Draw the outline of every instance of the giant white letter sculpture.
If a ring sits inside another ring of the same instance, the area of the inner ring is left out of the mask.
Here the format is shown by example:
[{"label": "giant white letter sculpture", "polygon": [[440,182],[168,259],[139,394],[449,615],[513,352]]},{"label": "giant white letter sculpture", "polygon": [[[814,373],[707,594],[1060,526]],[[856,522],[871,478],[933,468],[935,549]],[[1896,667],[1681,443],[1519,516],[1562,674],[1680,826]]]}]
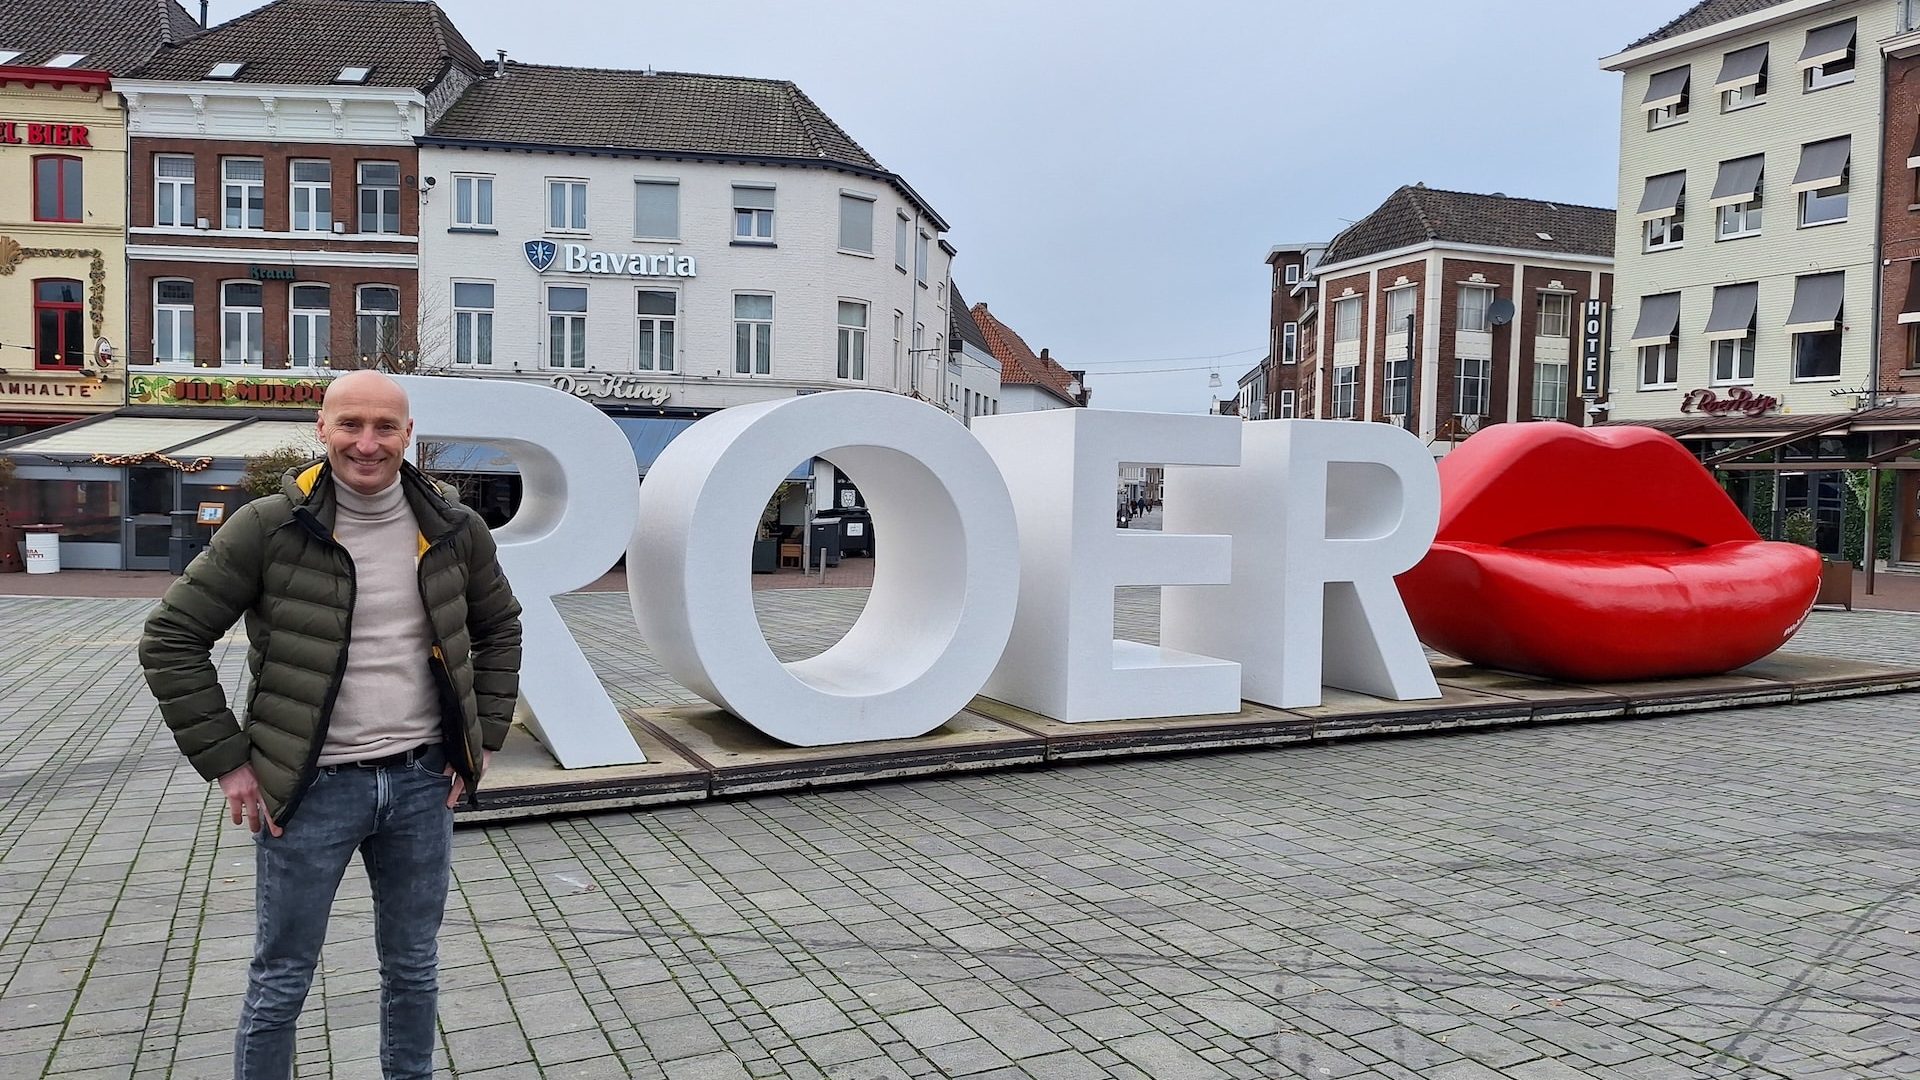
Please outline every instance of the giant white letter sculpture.
[{"label": "giant white letter sculpture", "polygon": [[1115,639],[1115,586],[1224,584],[1229,580],[1229,538],[1122,530],[1114,526],[1119,466],[1131,462],[1232,466],[1240,462],[1239,420],[1231,418],[1067,409],[1047,412],[975,418],[975,433],[999,466],[1012,493],[1021,535],[1020,601],[1011,643],[984,692],[994,698],[1069,722],[1237,712],[1240,707],[1240,666],[1232,661]]},{"label": "giant white letter sculpture", "polygon": [[522,501],[512,520],[494,532],[500,562],[523,608],[522,696],[531,714],[530,727],[564,768],[579,768],[643,762],[645,758],[555,607],[552,597],[590,584],[615,564],[634,528],[639,498],[632,446],[606,414],[578,398],[545,387],[501,381],[419,377],[399,378],[410,396],[418,440],[469,439],[500,447],[514,459],[523,480]]},{"label": "giant white letter sculpture", "polygon": [[1162,642],[1171,647],[1232,658],[1243,664],[1243,698],[1280,708],[1320,705],[1322,683],[1389,699],[1408,700],[1439,697],[1435,679],[1392,579],[1421,560],[1436,534],[1439,505],[1438,476],[1432,457],[1416,437],[1395,426],[1323,420],[1277,420],[1242,423],[1243,455],[1240,470],[1169,468],[1165,483],[1166,528],[1228,533],[1234,540],[1232,588],[1169,591],[1162,603]]},{"label": "giant white letter sculpture", "polygon": [[[655,461],[640,492],[641,516],[628,561],[632,604],[645,640],[662,665],[683,685],[772,737],[797,746],[919,736],[943,725],[966,705],[1002,653],[1012,623],[1019,563],[1012,505],[995,465],[962,425],[929,406],[879,392],[839,392],[732,407],[702,420],[676,438]],[[769,496],[797,463],[821,456],[850,475],[868,502],[875,535],[874,583],[863,612],[842,640],[815,657],[783,664],[774,656],[758,626],[749,577],[754,530]]]}]

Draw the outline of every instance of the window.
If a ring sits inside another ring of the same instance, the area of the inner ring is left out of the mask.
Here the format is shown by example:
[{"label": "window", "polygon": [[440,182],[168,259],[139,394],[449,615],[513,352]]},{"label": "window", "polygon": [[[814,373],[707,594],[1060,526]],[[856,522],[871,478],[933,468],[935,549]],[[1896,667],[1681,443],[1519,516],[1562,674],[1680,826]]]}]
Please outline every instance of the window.
[{"label": "window", "polygon": [[838,302],[838,357],[837,374],[839,378],[857,381],[865,381],[865,368],[867,325],[867,304],[843,300]]},{"label": "window", "polygon": [[893,314],[893,333],[892,337],[893,347],[892,355],[893,369],[892,376],[897,386],[903,353],[902,346],[904,318],[903,313],[897,310]]},{"label": "window", "polygon": [[1569,363],[1554,361],[1539,361],[1535,363],[1533,389],[1533,414],[1535,418],[1563,420],[1567,417]]},{"label": "window", "polygon": [[1764,100],[1767,91],[1769,47],[1765,42],[1725,54],[1715,88],[1720,92],[1722,112],[1730,112],[1757,104]]},{"label": "window", "polygon": [[1762,231],[1762,199],[1757,189],[1752,196],[1745,201],[1723,205],[1718,208],[1718,238],[1722,240],[1757,235]]},{"label": "window", "polygon": [[1360,336],[1360,297],[1340,299],[1334,303],[1335,325],[1334,341],[1339,342],[1358,341]]},{"label": "window", "polygon": [[775,189],[770,187],[734,185],[733,190],[734,218],[734,234],[736,242],[771,242],[774,238]]},{"label": "window", "polygon": [[363,285],[358,288],[356,295],[356,348],[362,360],[383,364],[399,357],[401,343],[399,320],[400,300],[398,287],[378,285]]},{"label": "window", "polygon": [[1489,286],[1465,285],[1459,290],[1458,331],[1486,332],[1491,330],[1489,315],[1494,290]]},{"label": "window", "polygon": [[1821,225],[1846,221],[1848,214],[1849,185],[1844,178],[1838,185],[1821,190],[1809,190],[1801,192],[1800,223],[1802,227]]},{"label": "window", "polygon": [[1684,242],[1684,209],[1676,207],[1671,214],[1649,219],[1644,224],[1644,250],[1649,252],[1681,246]]},{"label": "window", "polygon": [[918,231],[915,249],[915,279],[922,286],[926,286],[928,282],[928,268],[930,239],[929,234],[923,231]]},{"label": "window", "polygon": [[1296,390],[1287,389],[1280,392],[1280,409],[1279,418],[1286,419],[1294,418],[1296,407]]},{"label": "window", "polygon": [[1386,333],[1391,334],[1401,334],[1410,332],[1408,321],[1415,314],[1416,296],[1416,288],[1409,286],[1388,291],[1385,295],[1386,305]]},{"label": "window", "polygon": [[290,357],[292,365],[298,367],[327,367],[330,361],[330,287],[318,284],[294,285],[290,291],[291,320]]},{"label": "window", "polygon": [[1920,323],[1907,323],[1905,333],[1906,342],[1905,363],[1905,371],[1910,372],[1920,369]]},{"label": "window", "polygon": [[1764,74],[1760,81],[1724,91],[1722,97],[1722,112],[1729,112],[1760,103],[1764,100],[1765,92]]},{"label": "window", "polygon": [[669,372],[676,370],[676,350],[677,293],[670,290],[638,290],[637,307],[635,365],[638,370]]},{"label": "window", "polygon": [[635,234],[636,238],[661,239],[678,239],[680,235],[679,222],[679,186],[677,180],[635,180]]},{"label": "window", "polygon": [[903,213],[896,216],[895,241],[895,260],[896,268],[904,273],[907,269],[910,237],[912,229],[908,218]]},{"label": "window", "polygon": [[588,290],[583,286],[566,286],[554,285],[547,288],[548,330],[548,365],[557,368],[584,368],[587,330],[587,308]]},{"label": "window", "polygon": [[1298,355],[1298,338],[1299,326],[1297,322],[1287,322],[1282,325],[1281,346],[1282,364],[1292,364],[1297,363]]},{"label": "window", "polygon": [[1853,82],[1855,77],[1855,19],[1809,30],[1799,64],[1805,72],[1805,92],[1812,92]]},{"label": "window", "polygon": [[370,68],[363,66],[345,66],[340,69],[333,81],[340,84],[365,84],[370,76]]},{"label": "window", "polygon": [[240,71],[244,66],[244,62],[219,62],[212,66],[205,77],[210,80],[230,80],[236,78]]},{"label": "window", "polygon": [[494,225],[493,208],[493,177],[485,175],[456,175],[452,178],[454,190],[453,226],[457,228],[490,228]]},{"label": "window", "polygon": [[41,369],[77,369],[86,365],[88,343],[83,331],[82,312],[83,285],[81,281],[69,279],[41,279],[34,281],[35,367]]},{"label": "window", "polygon": [[291,161],[290,176],[292,230],[298,232],[329,232],[332,226],[331,201],[331,163],[325,160]]},{"label": "window", "polygon": [[153,356],[157,363],[190,363],[194,356],[194,285],[192,281],[180,279],[159,279],[154,282],[155,290]]},{"label": "window", "polygon": [[1640,347],[1639,354],[1641,379],[1640,384],[1642,389],[1670,388],[1677,385],[1677,344],[1671,341]]},{"label": "window", "polygon": [[868,196],[842,192],[839,198],[839,231],[838,246],[839,250],[873,254],[873,220],[874,200]]},{"label": "window", "polygon": [[1301,265],[1297,263],[1289,263],[1285,265],[1283,282],[1288,285],[1298,284],[1301,279]]},{"label": "window", "polygon": [[1333,370],[1333,385],[1332,417],[1336,419],[1353,419],[1356,415],[1357,381],[1358,365],[1338,365]]},{"label": "window", "polygon": [[1455,410],[1458,415],[1485,416],[1489,411],[1489,389],[1491,361],[1487,359],[1473,359],[1459,358],[1457,364]]},{"label": "window", "polygon": [[738,375],[770,374],[771,337],[773,306],[773,296],[764,294],[735,294],[735,370]]},{"label": "window", "polygon": [[1410,411],[1410,387],[1411,361],[1402,354],[1388,358],[1385,364],[1384,411],[1388,415],[1403,416]]},{"label": "window", "polygon": [[186,155],[156,155],[154,159],[155,175],[155,201],[154,224],[158,226],[191,227],[196,223],[194,192],[194,158]]},{"label": "window", "polygon": [[1840,375],[1841,361],[1841,332],[1837,329],[1794,334],[1794,380],[1836,378]]},{"label": "window", "polygon": [[563,179],[548,179],[547,184],[548,214],[548,232],[583,232],[587,230],[587,182],[583,180]]},{"label": "window", "polygon": [[79,158],[65,155],[42,155],[33,158],[34,174],[34,216],[37,221],[78,223],[83,220],[82,164]]},{"label": "window", "polygon": [[358,166],[359,198],[359,231],[363,233],[400,234],[399,164],[387,162],[361,162]]},{"label": "window", "polygon": [[1538,299],[1539,308],[1536,334],[1541,337],[1570,338],[1572,314],[1572,294],[1558,292],[1541,292]]},{"label": "window", "polygon": [[1716,385],[1749,384],[1754,380],[1755,360],[1755,335],[1750,331],[1746,336],[1735,338],[1724,338],[1712,341],[1711,368],[1711,381]]},{"label": "window", "polygon": [[259,364],[263,356],[264,324],[262,306],[262,286],[257,282],[228,282],[221,285],[222,305],[222,346],[221,359],[223,364]]},{"label": "window", "polygon": [[492,365],[494,288],[491,283],[473,282],[454,282],[453,288],[454,330],[454,362],[458,365]]},{"label": "window", "polygon": [[1842,221],[1847,218],[1852,136],[1841,136],[1803,144],[1797,168],[1792,178],[1791,190],[1800,193],[1800,225],[1804,227]]},{"label": "window", "polygon": [[1653,130],[1673,125],[1685,119],[1690,108],[1690,65],[1656,73],[1650,78],[1643,106],[1647,114],[1647,128]]},{"label": "window", "polygon": [[222,158],[224,223],[223,228],[231,230],[248,229],[264,229],[264,211],[265,197],[263,160],[258,158]]}]

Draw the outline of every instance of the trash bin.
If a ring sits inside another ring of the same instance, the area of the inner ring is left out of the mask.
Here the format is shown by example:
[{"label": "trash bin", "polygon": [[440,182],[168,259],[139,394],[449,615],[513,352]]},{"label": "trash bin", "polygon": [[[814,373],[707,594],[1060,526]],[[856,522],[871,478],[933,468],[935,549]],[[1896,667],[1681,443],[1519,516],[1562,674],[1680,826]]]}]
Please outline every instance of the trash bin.
[{"label": "trash bin", "polygon": [[870,511],[863,507],[856,507],[833,510],[831,515],[838,519],[840,526],[839,533],[840,553],[842,557],[862,556],[873,557],[872,521]]},{"label": "trash bin", "polygon": [[170,511],[169,558],[169,571],[177,576],[183,574],[188,564],[207,546],[208,540],[198,532],[196,526],[197,511],[191,510]]},{"label": "trash bin", "polygon": [[807,567],[811,568],[822,564],[824,553],[824,566],[837,567],[840,561],[840,528],[838,520],[830,517],[815,517],[809,522],[807,557]]},{"label": "trash bin", "polygon": [[20,554],[28,574],[58,573],[61,569],[59,532],[64,525],[43,523],[20,526],[23,538],[20,542]]}]

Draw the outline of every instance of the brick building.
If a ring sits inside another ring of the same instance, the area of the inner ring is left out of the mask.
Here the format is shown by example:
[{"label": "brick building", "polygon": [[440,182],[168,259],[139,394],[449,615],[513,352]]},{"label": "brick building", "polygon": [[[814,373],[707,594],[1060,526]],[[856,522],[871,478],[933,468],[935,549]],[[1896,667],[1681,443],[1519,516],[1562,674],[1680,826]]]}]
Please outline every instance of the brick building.
[{"label": "brick building", "polygon": [[1440,451],[1488,423],[1541,419],[1581,421],[1579,312],[1589,299],[1610,303],[1613,211],[1538,200],[1437,190],[1416,184],[1399,188],[1371,213],[1336,236],[1311,270],[1310,294],[1297,310],[1302,344],[1292,381],[1299,416],[1375,420],[1406,426]]},{"label": "brick building", "polygon": [[1264,400],[1265,416],[1275,418],[1290,418],[1298,414],[1299,380],[1305,337],[1303,318],[1313,302],[1312,280],[1314,267],[1327,249],[1324,242],[1275,245],[1265,259],[1271,270],[1270,345],[1265,362]]},{"label": "brick building", "polygon": [[[1920,415],[1920,268],[1920,112],[1920,4],[1911,5],[1898,35],[1883,43],[1885,58],[1885,93],[1880,215],[1881,277],[1880,281],[1877,380],[1867,404],[1883,416],[1902,417],[1897,434],[1880,436],[1882,443],[1872,455],[1892,464],[1914,455],[1897,453],[1920,436],[1912,416]],[[1920,468],[1896,468],[1892,494],[1894,507],[1888,559],[1894,565],[1920,566]]]}]

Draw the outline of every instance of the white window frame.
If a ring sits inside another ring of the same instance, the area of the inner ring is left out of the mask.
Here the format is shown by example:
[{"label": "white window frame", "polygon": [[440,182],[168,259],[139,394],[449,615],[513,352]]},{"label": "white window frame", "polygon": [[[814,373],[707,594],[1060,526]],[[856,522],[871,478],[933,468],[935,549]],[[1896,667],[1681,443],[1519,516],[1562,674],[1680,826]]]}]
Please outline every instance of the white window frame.
[{"label": "white window frame", "polygon": [[[1535,419],[1566,420],[1568,413],[1568,383],[1571,365],[1569,361],[1536,359],[1534,368],[1532,414]],[[1546,393],[1548,387],[1557,388],[1557,393]]]},{"label": "white window frame", "polygon": [[[1495,298],[1495,289],[1492,285],[1462,284],[1457,291],[1456,331],[1473,332],[1491,332],[1490,311]],[[1471,293],[1477,293],[1483,298],[1476,308],[1469,305],[1467,296]]]},{"label": "white window frame", "polygon": [[[356,228],[361,234],[378,235],[399,235],[402,231],[401,197],[401,166],[397,161],[381,160],[356,161]],[[370,168],[392,168],[394,182],[370,181],[367,174]],[[373,197],[374,206],[369,214],[369,196]]]},{"label": "white window frame", "polygon": [[[1573,297],[1572,293],[1550,290],[1543,290],[1537,294],[1536,337],[1570,338],[1573,321]],[[1560,311],[1549,310],[1552,305],[1559,305]]]},{"label": "white window frame", "polygon": [[[1797,383],[1838,381],[1844,368],[1845,359],[1844,350],[1844,338],[1838,326],[1834,330],[1797,333],[1792,335],[1790,359],[1791,382]],[[1836,371],[1832,374],[1821,374],[1807,375],[1801,373],[1801,340],[1805,338],[1822,337],[1831,336],[1836,340],[1838,354],[1836,365]]]},{"label": "white window frame", "polygon": [[[589,232],[590,222],[588,215],[589,183],[587,179],[576,177],[548,177],[545,182],[546,198],[544,215],[547,233],[582,234]],[[560,198],[556,205],[556,194]]]},{"label": "white window frame", "polygon": [[[865,300],[838,298],[836,306],[837,379],[855,382],[866,382],[867,339],[871,307]],[[849,308],[857,308],[858,323],[848,322]]]},{"label": "white window frame", "polygon": [[1766,71],[1763,67],[1759,82],[1723,91],[1721,95],[1721,109],[1724,114],[1764,103],[1766,99]]},{"label": "white window frame", "polygon": [[[1490,358],[1472,358],[1456,357],[1456,382],[1454,402],[1456,416],[1486,416],[1490,414],[1491,404],[1491,394],[1492,362]],[[1468,408],[1475,404],[1479,408]]]},{"label": "white window frame", "polygon": [[[355,318],[354,335],[355,352],[363,362],[375,361],[379,354],[378,349],[370,350],[365,347],[368,343],[368,319],[376,320],[370,324],[380,338],[390,336],[394,355],[400,355],[403,329],[401,322],[403,292],[397,284],[373,282],[354,285]],[[391,310],[367,307],[366,298],[374,289],[393,293],[394,305]],[[391,325],[391,335],[378,333],[383,320]]]},{"label": "white window frame", "polygon": [[[774,245],[778,240],[777,223],[778,195],[776,186],[766,184],[734,183],[731,192],[733,219],[732,239],[736,245]],[[773,205],[769,207],[745,206],[741,197],[743,191],[767,191]]]},{"label": "white window frame", "polygon": [[[332,287],[325,282],[295,282],[288,290],[289,332],[288,360],[290,367],[307,370],[324,369],[331,366],[331,313]],[[326,308],[302,308],[295,305],[295,300],[302,290],[324,289],[327,301]],[[308,354],[304,359],[300,356],[303,346]]]},{"label": "white window frame", "polygon": [[[450,298],[453,315],[453,336],[452,363],[462,367],[492,366],[494,315],[498,297],[496,283],[492,281],[455,279],[450,285]],[[488,304],[462,303],[460,294],[462,285],[473,287],[483,287],[489,290]]]},{"label": "white window frame", "polygon": [[1710,341],[1709,383],[1715,386],[1750,385],[1754,382],[1756,334],[1750,329],[1743,337],[1718,339]]},{"label": "white window frame", "polygon": [[[681,310],[681,293],[676,289],[647,285],[634,291],[635,314],[634,337],[634,369],[638,371],[672,373],[677,370],[677,353],[679,341],[678,323]],[[639,308],[640,297],[648,294],[659,294],[672,297],[673,313],[640,313]],[[643,340],[651,342],[643,346]]]},{"label": "white window frame", "polygon": [[[493,188],[495,178],[493,174],[457,173],[451,176],[453,196],[449,201],[452,227],[456,229],[492,229],[494,224]],[[461,212],[463,196],[466,202],[467,213],[464,219]]]},{"label": "white window frame", "polygon": [[1685,122],[1689,113],[1689,103],[1684,94],[1681,101],[1673,105],[1658,107],[1647,111],[1647,130],[1652,131],[1675,126]]},{"label": "white window frame", "polygon": [[[1385,332],[1390,335],[1405,332],[1404,324],[1407,317],[1414,315],[1417,310],[1417,286],[1409,285],[1397,288],[1385,290],[1384,299]],[[1404,304],[1406,311],[1397,313],[1396,309]]]},{"label": "white window frame", "polygon": [[[264,219],[265,203],[264,159],[259,157],[232,156],[221,158],[222,196],[222,229],[234,231],[262,231],[265,227]],[[231,175],[230,166],[239,162],[252,162],[262,169],[261,179],[237,178]],[[239,200],[239,207],[231,205],[237,193]],[[225,337],[223,328],[222,347],[224,352]],[[222,301],[224,307],[224,287]]]},{"label": "white window frame", "polygon": [[[333,221],[331,195],[332,161],[322,158],[297,158],[287,162],[289,189],[289,229],[294,232],[331,233]],[[302,165],[320,165],[328,172],[325,182],[298,179],[299,170]],[[303,214],[306,220],[302,223]]]},{"label": "white window frame", "polygon": [[[195,319],[195,303],[199,294],[197,284],[190,278],[162,278],[153,279],[153,358],[156,363],[164,365],[178,364],[192,366],[194,359]],[[168,283],[185,283],[194,297],[185,304],[161,300],[160,287]],[[178,352],[183,328],[187,345],[184,355],[167,356],[162,353],[162,329],[169,329],[173,350]]]},{"label": "white window frame", "polygon": [[1412,362],[1402,353],[1384,359],[1384,379],[1382,401],[1382,410],[1385,415],[1404,416],[1412,410],[1411,392],[1411,380]]},{"label": "white window frame", "polygon": [[[587,367],[588,313],[591,302],[590,290],[586,282],[567,281],[547,283],[542,294],[547,331],[544,337],[543,366],[553,370],[583,370]],[[578,292],[582,303],[582,310],[556,310],[553,305],[553,296],[560,291]],[[555,361],[556,345],[561,357]]]},{"label": "white window frame", "polygon": [[[1678,350],[1676,341],[1670,340],[1658,344],[1639,346],[1636,358],[1639,388],[1643,390],[1668,389],[1676,388],[1678,383]],[[1649,381],[1647,377],[1650,360],[1658,365],[1656,374],[1664,377],[1658,381]]]},{"label": "white window frame", "polygon": [[1298,284],[1301,279],[1301,263],[1287,263],[1284,268],[1283,275],[1283,282],[1287,285]]},{"label": "white window frame", "polygon": [[1358,364],[1342,364],[1334,366],[1332,384],[1332,419],[1355,419],[1357,415],[1358,391]]},{"label": "white window frame", "polygon": [[909,248],[911,243],[912,223],[905,213],[897,211],[895,234],[895,265],[897,270],[905,274],[908,270]]},{"label": "white window frame", "polygon": [[1643,225],[1643,251],[1650,252],[1675,249],[1684,246],[1685,228],[1685,216],[1683,208],[1676,207],[1672,214],[1647,220]]},{"label": "white window frame", "polygon": [[1338,299],[1334,303],[1334,342],[1341,343],[1360,340],[1360,330],[1361,298],[1356,296]]},{"label": "white window frame", "polygon": [[[681,239],[681,216],[680,181],[676,178],[648,177],[635,177],[634,184],[635,203],[634,208],[634,235],[636,239],[676,241]],[[641,190],[654,188],[663,189],[672,192],[672,230],[654,233],[642,230],[640,220]]]},{"label": "white window frame", "polygon": [[[219,285],[219,299],[221,307],[221,330],[220,359],[222,366],[261,366],[264,360],[264,287],[260,282],[241,279],[221,281]],[[257,306],[229,305],[228,288],[235,285],[252,287],[259,291],[262,299]],[[250,354],[237,357],[229,355],[228,341],[236,337],[243,341],[242,350]],[[235,318],[240,332],[234,335]]]},{"label": "white window frame", "polygon": [[[774,319],[775,296],[770,292],[745,291],[733,293],[734,316],[733,321],[733,374],[737,377],[765,377],[771,375],[771,344]],[[742,315],[739,302],[746,297],[765,297],[769,314],[765,317]],[[743,342],[741,337],[742,329],[747,331],[747,340]]]},{"label": "white window frame", "polygon": [[1761,235],[1763,220],[1763,199],[1757,192],[1752,198],[1740,203],[1725,204],[1717,208],[1716,240],[1728,240]]},{"label": "white window frame", "polygon": [[1281,355],[1283,364],[1295,364],[1298,360],[1298,346],[1299,326],[1297,322],[1289,321],[1282,324],[1281,343]]},{"label": "white window frame", "polygon": [[[197,161],[190,154],[155,154],[154,159],[154,178],[155,188],[153,224],[157,227],[187,229],[195,228],[197,224],[195,200]],[[167,176],[162,174],[162,162],[186,162],[188,173],[183,176]],[[163,221],[163,207],[172,219]]]},{"label": "white window frame", "polygon": [[1296,410],[1296,391],[1292,389],[1283,389],[1280,393],[1280,411],[1279,418],[1284,419],[1294,418]]},{"label": "white window frame", "polygon": [[[842,189],[839,193],[838,207],[839,211],[838,231],[836,239],[838,252],[871,258],[874,254],[874,235],[873,214],[877,201],[874,195]],[[850,245],[845,242],[850,223],[857,228],[858,222],[848,222],[848,212],[863,206],[867,217],[864,246]]]},{"label": "white window frame", "polygon": [[1826,89],[1853,83],[1857,76],[1858,34],[1857,28],[1854,43],[1850,48],[1847,56],[1830,64],[1816,65],[1805,70],[1802,93],[1812,93]]},{"label": "white window frame", "polygon": [[924,230],[918,230],[915,245],[915,280],[922,287],[927,287],[931,236]]},{"label": "white window frame", "polygon": [[[1799,208],[1799,228],[1814,228],[1843,223],[1849,219],[1850,178],[1844,177],[1840,184],[1826,189],[1804,191],[1800,193]],[[1810,212],[1817,206],[1828,206],[1837,200],[1840,208],[1838,216],[1810,220]]]}]

